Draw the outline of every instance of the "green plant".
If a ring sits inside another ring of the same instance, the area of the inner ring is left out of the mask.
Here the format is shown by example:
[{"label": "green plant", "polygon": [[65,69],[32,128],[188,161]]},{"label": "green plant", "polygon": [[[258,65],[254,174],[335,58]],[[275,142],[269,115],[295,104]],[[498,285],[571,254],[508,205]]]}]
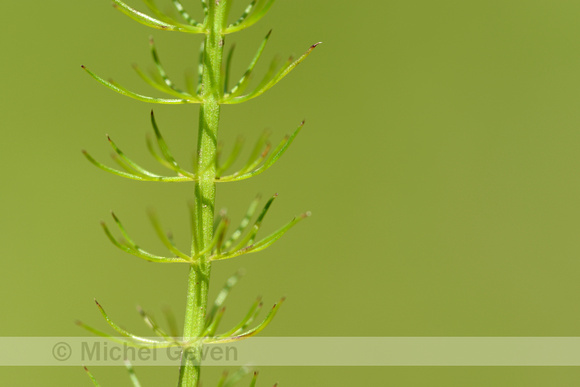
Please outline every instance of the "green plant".
[{"label": "green plant", "polygon": [[[179,88],[171,81],[160,62],[154,43],[151,38],[151,51],[157,72],[150,76],[135,66],[136,73],[151,86],[169,95],[173,98],[154,98],[132,92],[112,81],[107,81],[82,66],[97,81],[123,95],[145,102],[165,104],[199,104],[199,122],[196,157],[191,171],[177,163],[162,136],[153,113],[151,117],[155,140],[148,139],[147,146],[152,156],[173,173],[170,177],[146,170],[126,156],[108,136],[119,170],[103,165],[83,150],[85,157],[98,168],[119,176],[140,181],[177,182],[192,182],[194,187],[194,201],[190,208],[192,231],[192,245],[189,253],[180,250],[163,230],[156,215],[150,212],[150,219],[157,234],[170,253],[168,256],[159,256],[143,250],[129,236],[119,219],[113,214],[113,220],[124,239],[118,241],[105,223],[101,223],[106,235],[115,246],[128,253],[149,261],[163,263],[185,263],[189,268],[189,277],[186,310],[182,338],[174,329],[166,333],[145,311],[139,310],[145,322],[160,338],[155,340],[139,337],[123,329],[113,322],[97,301],[97,306],[108,324],[124,338],[119,339],[79,322],[82,327],[97,335],[107,337],[127,345],[150,348],[180,346],[183,353],[178,386],[198,386],[200,378],[200,364],[203,345],[240,340],[257,334],[268,325],[278,310],[283,300],[273,307],[262,322],[251,329],[247,329],[263,306],[259,300],[255,302],[246,316],[238,325],[221,334],[216,333],[224,310],[222,306],[232,286],[238,281],[239,273],[230,278],[212,306],[208,309],[208,292],[212,262],[260,251],[268,247],[310,213],[299,215],[277,231],[261,239],[256,238],[264,217],[277,195],[269,199],[251,226],[251,220],[258,209],[258,198],[252,202],[239,226],[229,235],[230,221],[225,214],[214,215],[216,183],[238,181],[258,175],[272,166],[286,151],[303,127],[304,122],[272,150],[266,133],[258,139],[247,162],[241,169],[233,173],[227,173],[240,153],[242,143],[238,140],[228,158],[220,159],[217,139],[221,105],[242,103],[259,96],[275,85],[308,56],[317,45],[313,45],[300,57],[281,64],[275,58],[261,82],[252,91],[248,88],[255,67],[263,52],[270,35],[266,35],[245,73],[235,85],[230,86],[230,70],[233,51],[233,46],[224,61],[225,35],[248,28],[261,19],[271,7],[275,0],[252,0],[239,19],[228,24],[228,16],[232,0],[201,0],[204,16],[203,22],[196,22],[178,0],[171,0],[183,22],[163,12],[150,0],[143,0],[153,16],[147,15],[118,0],[113,0],[114,7],[134,20],[156,29],[205,35],[201,45],[197,86],[191,78],[186,89]],[[240,377],[239,373],[222,380],[219,385],[233,385]],[[128,368],[135,386],[140,385],[130,364]],[[250,386],[256,385],[255,374]],[[90,373],[91,380],[98,385]]]}]

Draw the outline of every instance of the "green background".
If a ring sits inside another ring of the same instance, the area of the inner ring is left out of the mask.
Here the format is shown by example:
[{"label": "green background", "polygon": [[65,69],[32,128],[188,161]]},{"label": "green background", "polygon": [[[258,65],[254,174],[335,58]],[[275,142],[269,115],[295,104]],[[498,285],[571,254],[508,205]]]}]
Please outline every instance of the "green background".
[{"label": "green background", "polygon": [[[230,298],[224,326],[235,323],[256,295],[263,295],[267,306],[285,294],[289,299],[265,333],[272,336],[580,336],[580,173],[580,4],[576,1],[337,1],[295,0],[278,2],[260,24],[227,39],[238,44],[233,71],[240,76],[263,35],[274,26],[274,32],[264,56],[303,52],[312,42],[324,42],[303,64],[267,94],[246,104],[224,107],[220,137],[228,146],[239,133],[251,140],[265,128],[272,128],[275,141],[307,119],[307,125],[287,154],[267,173],[243,182],[218,186],[218,207],[227,207],[235,221],[255,195],[281,193],[263,226],[270,231],[307,209],[314,214],[267,251],[214,265],[213,292],[240,266],[248,271]],[[186,267],[148,264],[109,245],[98,224],[114,209],[137,240],[162,252],[146,219],[146,208],[156,208],[165,226],[171,228],[182,246],[188,245],[187,200],[193,196],[191,184],[142,183],[114,177],[92,167],[79,152],[84,148],[103,161],[110,151],[104,135],[108,132],[124,151],[147,166],[156,167],[144,150],[150,109],[154,107],[162,130],[175,153],[185,160],[195,147],[197,106],[151,106],[123,97],[99,85],[80,69],[81,64],[138,92],[158,96],[137,78],[130,65],[152,66],[146,37],[153,33],[167,71],[178,81],[184,69],[195,70],[199,36],[150,30],[115,11],[104,1],[6,2],[0,17],[3,27],[1,73],[2,96],[1,207],[0,335],[7,336],[85,336],[75,319],[106,328],[92,300],[95,296],[117,321],[141,334],[148,334],[133,307],[138,303],[158,316],[163,305],[170,305],[182,320],[186,280]],[[260,387],[280,381],[282,386],[578,386],[580,373],[576,368],[479,367],[267,368],[262,368]],[[90,382],[80,367],[30,368],[0,368],[0,385],[89,386]],[[137,368],[145,386],[175,386],[175,368]],[[95,368],[94,372],[104,386],[130,385],[123,368]],[[205,386],[214,385],[220,369],[205,370]],[[197,1],[183,1],[198,13]],[[234,10],[240,11],[245,4],[237,0]]]}]

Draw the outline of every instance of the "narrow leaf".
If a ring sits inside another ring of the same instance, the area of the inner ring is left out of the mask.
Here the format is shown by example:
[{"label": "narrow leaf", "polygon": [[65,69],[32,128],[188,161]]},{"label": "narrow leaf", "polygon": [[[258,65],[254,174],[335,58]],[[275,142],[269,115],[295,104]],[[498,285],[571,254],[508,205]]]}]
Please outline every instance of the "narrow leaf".
[{"label": "narrow leaf", "polygon": [[202,335],[204,337],[212,337],[216,334],[215,333],[218,328],[222,318],[225,312],[225,307],[221,307],[217,312],[213,318],[210,322],[209,326],[206,328]]},{"label": "narrow leaf", "polygon": [[305,213],[300,216],[296,217],[290,222],[286,225],[267,237],[256,243],[240,249],[236,250],[234,249],[230,252],[217,256],[213,257],[212,260],[219,260],[228,259],[245,254],[247,254],[261,251],[268,247],[283,236],[286,232],[296,224],[310,215],[310,213]]},{"label": "narrow leaf", "polygon": [[82,153],[88,160],[90,162],[97,167],[109,173],[134,180],[143,181],[149,181],[149,179],[144,178],[144,177],[117,170],[109,167],[97,161],[87,152],[83,149]]},{"label": "narrow leaf", "polygon": [[231,64],[235,48],[235,44],[232,44],[228,53],[225,65],[223,83],[224,83],[223,87],[223,91],[224,95],[228,93],[229,87],[229,83],[231,71]]},{"label": "narrow leaf", "polygon": [[[264,17],[271,7],[274,4],[275,0],[265,0],[259,2],[263,5],[259,9],[255,9],[250,16],[245,18],[242,22],[234,26],[234,25],[227,28],[225,32],[226,34],[236,32],[248,28],[253,25],[257,22]],[[238,22],[236,21],[234,24]]]},{"label": "narrow leaf", "polygon": [[267,327],[274,317],[282,304],[285,300],[285,298],[282,298],[279,303],[275,304],[268,315],[266,317],[258,326],[250,330],[238,335],[230,337],[220,337],[213,339],[207,339],[205,343],[225,343],[238,341],[247,338],[251,337],[257,334]]},{"label": "narrow leaf", "polygon": [[238,19],[228,27],[228,29],[236,27],[243,23],[250,14],[254,9],[255,5],[256,7],[257,0],[252,0],[251,2],[246,8],[242,14],[239,19]]},{"label": "narrow leaf", "polygon": [[252,245],[248,252],[257,252],[263,250],[271,245],[280,238],[291,228],[299,222],[304,219],[311,215],[310,211],[295,218],[286,225],[262,240]]},{"label": "narrow leaf", "polygon": [[85,365],[84,367],[83,367],[85,371],[93,383],[95,387],[100,387],[99,383],[97,381],[90,371],[88,369]]},{"label": "narrow leaf", "polygon": [[118,93],[143,102],[155,103],[164,104],[177,104],[196,103],[198,100],[176,99],[169,99],[157,98],[145,96],[132,92],[112,81],[110,82],[105,80],[94,73],[84,66],[80,66],[96,80],[107,87]]},{"label": "narrow leaf", "polygon": [[140,174],[157,179],[162,178],[162,176],[157,175],[150,172],[141,167],[130,159],[122,152],[108,135],[107,136],[109,143],[113,149],[119,156],[123,161]]},{"label": "narrow leaf", "polygon": [[272,79],[264,85],[256,89],[252,92],[246,95],[229,99],[223,102],[232,104],[244,102],[251,99],[255,98],[261,95],[271,88],[281,80],[305,59],[320,43],[316,43],[309,48],[308,51],[296,60],[293,62],[291,57],[288,62],[284,65]]},{"label": "narrow leaf", "polygon": [[246,88],[249,82],[252,73],[264,50],[272,31],[271,29],[262,42],[250,64],[248,68],[242,77],[238,82],[225,97],[226,99],[234,97],[242,93]]},{"label": "narrow leaf", "polygon": [[131,364],[128,360],[125,360],[125,365],[128,371],[129,375],[134,387],[141,387],[141,385],[135,373],[134,369]]},{"label": "narrow leaf", "polygon": [[229,337],[236,334],[240,332],[253,322],[260,312],[263,306],[260,296],[252,305],[250,309],[246,315],[238,324],[228,331],[220,335],[219,337]]},{"label": "narrow leaf", "polygon": [[168,89],[174,91],[178,95],[185,96],[185,99],[192,100],[199,102],[202,101],[193,96],[189,95],[185,92],[176,87],[174,83],[170,80],[160,61],[153,38],[150,36],[150,45],[151,53],[159,75]]},{"label": "narrow leaf", "polygon": [[179,331],[178,327],[177,320],[172,310],[168,307],[164,307],[162,310],[166,320],[169,327],[169,331],[171,335],[174,339],[178,337],[179,337]]},{"label": "narrow leaf", "polygon": [[185,92],[178,92],[171,88],[163,81],[158,81],[150,77],[141,70],[138,65],[133,65],[133,68],[142,80],[143,80],[149,85],[158,90],[174,96],[179,98],[190,99],[192,100],[197,99],[190,94]]},{"label": "narrow leaf", "polygon": [[159,155],[155,149],[151,138],[149,134],[146,136],[146,140],[147,148],[150,153],[160,164],[173,171],[173,167],[169,162]]},{"label": "narrow leaf", "polygon": [[[239,171],[234,175],[243,174],[255,167],[260,162],[260,158],[264,153],[264,146],[267,142],[268,139],[271,134],[271,131],[267,130],[263,132],[263,133],[256,142],[256,143],[246,163]],[[267,144],[265,148],[268,148]]]},{"label": "narrow leaf", "polygon": [[203,84],[204,59],[205,60],[204,54],[205,52],[205,41],[202,41],[200,45],[199,57],[198,64],[198,74],[197,95],[201,96]]},{"label": "narrow leaf", "polygon": [[86,324],[82,322],[77,320],[75,323],[82,328],[95,335],[101,337],[105,338],[111,341],[122,345],[126,345],[134,347],[136,346],[134,342],[124,339],[120,339],[109,334],[101,331]]},{"label": "narrow leaf", "polygon": [[111,157],[115,163],[121,167],[124,170],[130,174],[134,174],[147,180],[149,180],[148,177],[136,171],[128,165],[115,153],[111,153]]},{"label": "narrow leaf", "polygon": [[186,22],[195,27],[201,27],[202,25],[193,19],[185,10],[183,6],[179,0],[172,0],[173,4],[176,9]]},{"label": "narrow leaf", "polygon": [[158,7],[153,0],[143,0],[143,1],[151,11],[159,20],[171,25],[177,25],[180,23],[179,22],[163,12]]},{"label": "narrow leaf", "polygon": [[290,136],[286,136],[283,141],[279,144],[271,154],[271,155],[261,166],[256,169],[246,173],[237,175],[230,175],[222,177],[218,180],[222,182],[237,181],[249,178],[260,174],[264,172],[272,166],[286,151],[300,132],[303,127],[305,122],[303,120],[300,125]]},{"label": "narrow leaf", "polygon": [[139,248],[136,244],[130,237],[126,231],[126,230],[121,222],[114,212],[111,211],[111,214],[115,222],[122,234],[124,238],[130,246],[136,250],[140,249]]},{"label": "narrow leaf", "polygon": [[223,387],[232,387],[236,385],[243,377],[247,375],[250,371],[247,367],[242,367],[239,369],[229,377],[228,378],[223,385]]},{"label": "narrow leaf", "polygon": [[234,144],[234,146],[228,158],[224,162],[223,164],[219,165],[216,172],[216,176],[219,178],[222,174],[224,172],[236,161],[243,147],[244,143],[244,138],[241,136],[239,136]]},{"label": "narrow leaf", "polygon": [[170,24],[151,17],[132,8],[123,2],[119,0],[113,0],[113,7],[117,9],[134,20],[140,23],[153,28],[162,30],[171,31],[178,31],[192,33],[202,33],[205,31],[201,28],[179,24]]},{"label": "narrow leaf", "polygon": [[169,149],[162,136],[157,125],[153,111],[151,111],[151,122],[154,130],[158,145],[164,157],[171,165],[173,170],[178,173],[184,176],[188,177],[192,180],[196,179],[196,176],[184,170],[179,166],[170,152]]},{"label": "narrow leaf", "polygon": [[164,231],[161,225],[157,216],[153,211],[149,211],[149,218],[159,238],[164,245],[172,252],[179,257],[187,261],[192,261],[191,257],[180,251],[172,242],[167,236]]},{"label": "narrow leaf", "polygon": [[150,316],[139,306],[137,306],[137,309],[140,315],[143,319],[147,326],[148,326],[152,329],[154,333],[163,338],[169,341],[173,341],[173,337],[169,336],[165,331],[161,329],[151,316]]},{"label": "narrow leaf", "polygon": [[148,347],[167,344],[167,343],[148,339],[144,338],[134,335],[118,326],[118,325],[111,320],[103,308],[96,299],[95,302],[101,313],[109,325],[116,331],[123,336],[130,338],[137,342],[141,345],[143,344]]},{"label": "narrow leaf", "polygon": [[189,262],[179,258],[172,258],[157,256],[149,253],[139,248],[135,248],[121,244],[114,237],[104,222],[100,222],[102,227],[110,241],[117,247],[125,252],[143,259],[148,261],[162,263],[168,263]]},{"label": "narrow leaf", "polygon": [[223,305],[232,288],[233,288],[243,274],[243,271],[239,270],[227,280],[225,284],[221,290],[218,294],[211,309],[210,310],[207,315],[207,319],[208,323],[212,320],[217,312]]},{"label": "narrow leaf", "polygon": [[250,387],[255,387],[257,382],[258,374],[258,373],[256,370],[253,374],[253,377],[251,382],[249,386]]},{"label": "narrow leaf", "polygon": [[239,226],[230,237],[224,244],[224,250],[227,250],[243,233],[248,225],[256,210],[260,199],[259,194],[251,203],[246,213]]},{"label": "narrow leaf", "polygon": [[232,250],[233,251],[238,250],[251,243],[258,232],[261,226],[263,220],[274,200],[278,197],[277,193],[271,197],[265,205],[255,222],[251,230]]}]

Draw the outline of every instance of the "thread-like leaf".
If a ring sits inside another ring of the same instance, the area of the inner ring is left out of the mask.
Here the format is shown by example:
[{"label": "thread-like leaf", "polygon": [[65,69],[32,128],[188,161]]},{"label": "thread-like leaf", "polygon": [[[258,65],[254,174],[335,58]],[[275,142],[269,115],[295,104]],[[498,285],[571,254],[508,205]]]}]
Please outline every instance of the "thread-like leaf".
[{"label": "thread-like leaf", "polygon": [[243,15],[238,20],[228,27],[225,31],[226,34],[236,32],[248,28],[257,22],[264,17],[271,7],[274,4],[275,0],[259,0],[257,5],[255,0],[245,10]]},{"label": "thread-like leaf", "polygon": [[164,345],[168,343],[164,342],[161,342],[144,338],[134,335],[120,327],[109,318],[103,307],[102,307],[95,298],[95,302],[102,315],[105,319],[108,324],[116,331],[123,336],[127,337],[142,345],[149,347],[155,347],[158,345]]},{"label": "thread-like leaf", "polygon": [[270,36],[271,36],[272,30],[270,30],[262,42],[257,51],[248,68],[244,74],[238,82],[224,98],[226,99],[234,97],[242,93],[246,88],[248,84],[251,77],[252,73],[264,50]]},{"label": "thread-like leaf", "polygon": [[271,245],[279,239],[291,228],[299,222],[309,216],[311,216],[309,212],[296,217],[291,221],[283,227],[278,230],[267,237],[254,244],[248,246],[237,250],[233,249],[229,252],[218,256],[212,257],[212,260],[221,260],[228,259],[245,254],[253,253],[258,252],[263,250]]},{"label": "thread-like leaf", "polygon": [[117,9],[134,20],[147,26],[157,29],[169,31],[178,31],[190,33],[204,33],[203,27],[202,28],[180,24],[167,23],[154,18],[136,10],[119,0],[113,0],[113,7]]},{"label": "thread-like leaf", "polygon": [[164,245],[172,252],[179,257],[187,261],[192,261],[191,257],[184,253],[179,250],[166,235],[155,212],[151,210],[148,212],[149,218],[159,238]]},{"label": "thread-like leaf", "polygon": [[111,153],[111,157],[116,164],[119,165],[122,169],[131,174],[135,174],[136,175],[144,178],[147,179],[147,176],[144,175],[136,171],[128,165],[115,153]]},{"label": "thread-like leaf", "polygon": [[223,305],[232,288],[235,286],[238,281],[243,274],[243,271],[239,270],[227,280],[225,284],[221,290],[218,294],[211,309],[210,310],[207,315],[207,324],[214,319],[214,317],[217,312]]},{"label": "thread-like leaf", "polygon": [[243,377],[247,375],[250,371],[247,367],[242,367],[228,377],[223,385],[223,387],[232,387],[236,385]]},{"label": "thread-like leaf", "polygon": [[262,222],[269,209],[273,202],[278,196],[277,192],[270,198],[263,208],[261,212],[253,225],[251,230],[231,251],[236,251],[251,243],[259,230]]},{"label": "thread-like leaf", "polygon": [[158,7],[153,0],[142,0],[154,15],[161,21],[171,25],[176,25],[180,23],[177,20],[166,14],[162,11]]},{"label": "thread-like leaf", "polygon": [[316,43],[311,46],[306,53],[294,61],[290,58],[287,62],[276,74],[273,78],[263,85],[258,87],[252,92],[246,95],[232,98],[224,101],[224,103],[229,104],[234,104],[244,102],[257,97],[261,95],[271,88],[280,81],[308,56],[320,43]]},{"label": "thread-like leaf", "polygon": [[172,338],[176,339],[179,335],[179,331],[178,327],[177,320],[172,310],[168,307],[163,307],[162,310],[166,320],[169,327],[169,332],[172,337]]},{"label": "thread-like leaf", "polygon": [[227,250],[243,233],[248,225],[256,210],[260,199],[259,194],[251,203],[246,213],[239,226],[230,237],[224,244],[224,250]]},{"label": "thread-like leaf", "polygon": [[230,224],[230,220],[229,219],[224,217],[224,221],[225,225],[224,229],[218,236],[217,242],[216,245],[216,249],[215,254],[219,255],[222,251],[222,248],[223,242],[225,238],[226,232]]},{"label": "thread-like leaf", "polygon": [[92,374],[85,365],[83,367],[88,376],[96,387],[100,387],[100,385]]},{"label": "thread-like leaf", "polygon": [[198,22],[193,19],[185,10],[183,6],[179,0],[172,0],[174,6],[179,13],[187,23],[195,27],[202,27],[202,25]]},{"label": "thread-like leaf", "polygon": [[[256,143],[246,163],[235,175],[243,174],[255,167],[265,158],[264,152],[267,154],[269,147],[267,143],[268,138],[271,134],[271,131],[267,130],[263,132],[263,133],[256,142]],[[266,151],[263,149],[266,144]]]},{"label": "thread-like leaf", "polygon": [[172,258],[157,256],[149,253],[139,248],[124,245],[118,242],[112,234],[104,222],[101,222],[101,225],[105,233],[109,239],[115,246],[129,254],[134,255],[145,260],[153,262],[164,263],[168,263],[189,262],[180,258]]},{"label": "thread-like leaf", "polygon": [[151,97],[145,96],[132,92],[112,81],[107,81],[97,75],[84,66],[81,66],[84,70],[96,80],[107,87],[116,92],[122,95],[144,102],[164,104],[176,104],[197,103],[199,100],[175,99],[168,99]]},{"label": "thread-like leaf", "polygon": [[119,219],[114,212],[111,211],[111,214],[123,237],[131,247],[137,250],[139,248],[133,240],[131,239],[122,223]]},{"label": "thread-like leaf", "polygon": [[149,181],[144,177],[125,172],[123,172],[107,166],[95,160],[87,151],[83,150],[82,152],[89,162],[90,162],[97,167],[109,173],[134,180],[143,181]]},{"label": "thread-like leaf", "polygon": [[151,111],[151,121],[157,141],[159,148],[162,152],[163,156],[169,163],[174,171],[193,180],[196,178],[195,175],[182,169],[177,163],[174,158],[170,152],[168,147],[160,132],[155,119],[154,113],[155,112]]},{"label": "thread-like leaf", "polygon": [[290,136],[286,136],[274,150],[271,154],[261,166],[253,170],[246,173],[240,174],[236,174],[220,177],[218,180],[222,182],[237,181],[245,179],[256,176],[264,172],[272,166],[286,151],[292,143],[303,127],[305,122],[303,120],[300,125]]},{"label": "thread-like leaf", "polygon": [[245,141],[243,137],[239,136],[234,144],[233,148],[230,154],[223,164],[219,165],[216,172],[216,176],[218,177],[230,167],[237,159],[243,147]]},{"label": "thread-like leaf", "polygon": [[141,387],[141,385],[135,373],[134,369],[131,364],[128,360],[125,360],[124,362],[128,372],[131,380],[134,387]]},{"label": "thread-like leaf", "polygon": [[176,87],[174,83],[170,80],[165,70],[160,61],[155,44],[154,40],[151,36],[149,40],[150,44],[151,53],[159,75],[162,79],[167,88],[165,91],[189,100],[193,100],[197,102],[202,102],[198,98],[191,95],[187,93]]},{"label": "thread-like leaf", "polygon": [[229,222],[224,219],[222,220],[217,228],[214,236],[211,242],[206,246],[205,246],[203,250],[193,256],[192,259],[195,260],[206,255],[207,254],[211,253],[216,246],[219,240],[223,238],[222,234],[226,233]]},{"label": "thread-like leaf", "polygon": [[223,371],[221,376],[216,387],[223,387],[226,381],[228,376],[228,372],[227,371]]},{"label": "thread-like leaf", "polygon": [[80,327],[97,336],[105,338],[111,341],[122,345],[126,345],[134,347],[136,346],[134,342],[124,339],[120,339],[107,333],[101,331],[86,324],[81,321],[77,320],[75,323]]},{"label": "thread-like leaf", "polygon": [[147,326],[148,326],[152,329],[154,333],[168,341],[173,341],[173,337],[167,334],[164,330],[160,328],[153,318],[146,313],[140,306],[137,306],[137,309],[140,315],[143,319]]},{"label": "thread-like leaf", "polygon": [[182,176],[170,177],[157,177],[155,178],[143,175],[137,175],[133,173],[123,172],[107,166],[95,160],[87,151],[83,150],[82,152],[89,162],[90,162],[97,167],[111,174],[134,180],[141,181],[152,181],[173,182],[177,182],[190,181],[193,180],[189,177]]},{"label": "thread-like leaf", "polygon": [[249,386],[250,387],[255,387],[257,382],[258,374],[258,373],[256,370],[253,374],[252,380]]},{"label": "thread-like leaf", "polygon": [[218,336],[220,337],[229,337],[238,333],[244,330],[247,326],[253,322],[260,312],[263,306],[260,296],[252,305],[248,312],[245,316],[238,324],[228,331],[223,333]]},{"label": "thread-like leaf", "polygon": [[229,337],[225,337],[209,338],[205,342],[210,344],[217,343],[225,343],[238,341],[247,338],[251,337],[257,334],[267,327],[274,317],[282,304],[286,300],[283,297],[278,303],[274,305],[270,312],[266,317],[259,325],[252,329],[241,334]]},{"label": "thread-like leaf", "polygon": [[163,177],[158,175],[150,172],[141,167],[126,156],[118,147],[108,135],[107,136],[109,143],[113,149],[119,156],[123,161],[140,174],[157,179],[161,178]]},{"label": "thread-like leaf", "polygon": [[203,336],[212,337],[216,334],[215,333],[218,328],[222,318],[225,312],[225,307],[221,307],[217,312],[213,318],[210,322],[209,326],[206,328],[202,335]]},{"label": "thread-like leaf", "polygon": [[198,100],[190,94],[185,92],[178,92],[168,86],[164,81],[160,80],[159,81],[154,79],[149,76],[136,65],[133,65],[133,68],[142,80],[143,80],[149,85],[158,90],[176,97],[185,99]]},{"label": "thread-like leaf", "polygon": [[195,203],[191,202],[188,202],[188,206],[190,218],[190,225],[192,232],[192,257],[196,257],[201,249],[200,250],[198,231],[199,231],[196,226],[196,218]]},{"label": "thread-like leaf", "polygon": [[202,91],[203,81],[204,62],[205,58],[204,56],[205,54],[205,41],[202,40],[200,47],[199,57],[198,64],[198,78],[197,91],[197,95],[200,96]]},{"label": "thread-like leaf", "polygon": [[299,222],[304,219],[311,215],[310,211],[295,218],[286,225],[278,230],[267,237],[254,244],[248,249],[248,253],[251,252],[257,252],[263,250],[271,245],[280,238],[291,228]]},{"label": "thread-like leaf", "polygon": [[254,9],[255,5],[256,7],[257,0],[252,0],[251,2],[245,9],[241,16],[235,22],[231,24],[228,28],[233,28],[238,26],[246,20],[246,19]]},{"label": "thread-like leaf", "polygon": [[150,153],[154,158],[156,160],[162,165],[167,168],[173,170],[173,168],[171,164],[157,153],[154,146],[151,138],[149,134],[146,137],[146,142],[147,148]]},{"label": "thread-like leaf", "polygon": [[223,87],[223,91],[224,95],[228,93],[229,87],[229,83],[231,71],[231,64],[233,56],[233,54],[235,50],[235,44],[232,44],[229,51],[228,52],[227,58],[225,63],[224,74],[223,83],[224,83]]}]

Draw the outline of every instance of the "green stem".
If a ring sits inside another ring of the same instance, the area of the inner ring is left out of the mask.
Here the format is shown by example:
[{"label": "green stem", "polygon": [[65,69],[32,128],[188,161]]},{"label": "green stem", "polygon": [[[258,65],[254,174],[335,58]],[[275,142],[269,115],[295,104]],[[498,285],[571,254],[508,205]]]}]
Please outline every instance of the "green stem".
[{"label": "green stem", "polygon": [[[217,140],[222,92],[222,64],[224,40],[223,30],[225,29],[230,0],[213,1],[208,1],[209,12],[204,23],[207,32],[205,37],[202,81],[197,152],[198,156],[197,169],[199,179],[195,184],[194,229],[192,252],[200,251],[212,241],[216,188],[215,184],[216,170]],[[208,294],[211,265],[207,255],[200,258],[198,262],[190,265],[183,340],[188,341],[194,339],[193,344],[183,349],[179,381],[178,387],[197,387],[200,379],[200,366],[202,358],[202,344],[194,340],[203,334],[208,301]]]}]

